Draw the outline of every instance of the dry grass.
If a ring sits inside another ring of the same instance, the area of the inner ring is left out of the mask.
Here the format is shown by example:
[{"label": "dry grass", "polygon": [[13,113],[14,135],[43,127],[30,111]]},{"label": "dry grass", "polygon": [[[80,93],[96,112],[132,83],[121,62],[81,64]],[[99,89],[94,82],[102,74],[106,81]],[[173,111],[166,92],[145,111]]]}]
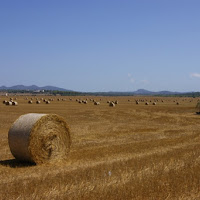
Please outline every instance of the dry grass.
[{"label": "dry grass", "polygon": [[[45,103],[37,104],[28,104],[24,97],[18,97],[18,106],[14,107],[6,106],[0,103],[0,175],[1,179],[0,184],[0,199],[143,199],[157,200],[172,199],[200,199],[200,116],[195,114],[196,99],[182,99],[164,98],[164,103],[159,100],[156,105],[145,106],[145,101],[136,106],[134,97],[101,97],[101,104],[98,106],[94,106],[92,101],[87,104],[79,104],[74,100],[78,97],[71,98],[75,101],[54,101],[47,105]],[[64,161],[53,164],[46,164],[37,166],[19,162],[13,158],[8,147],[7,134],[11,125],[20,115],[33,112],[42,113],[54,113],[63,116],[71,127],[72,141],[71,151],[69,155],[68,161]],[[119,105],[113,108],[106,104],[108,100],[114,101],[119,99]],[[146,97],[147,101],[153,100],[155,97]],[[99,97],[91,97],[99,102]],[[174,100],[176,100],[181,103],[177,106]]]}]

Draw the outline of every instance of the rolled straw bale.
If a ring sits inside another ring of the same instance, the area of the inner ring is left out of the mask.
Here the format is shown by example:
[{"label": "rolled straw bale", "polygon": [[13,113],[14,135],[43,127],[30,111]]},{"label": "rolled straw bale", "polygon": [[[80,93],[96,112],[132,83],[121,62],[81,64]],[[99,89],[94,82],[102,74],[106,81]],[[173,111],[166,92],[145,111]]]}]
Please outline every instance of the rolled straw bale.
[{"label": "rolled straw bale", "polygon": [[68,126],[65,120],[61,117],[57,115],[53,114],[44,114],[31,113],[20,116],[11,127],[8,134],[8,139],[9,145],[11,152],[15,158],[20,160],[32,162],[38,164],[60,160],[66,158],[68,153],[70,149],[71,142],[70,135],[70,131]]},{"label": "rolled straw bale", "polygon": [[81,101],[85,104],[87,104],[87,100],[85,100]]},{"label": "rolled straw bale", "polygon": [[6,104],[7,102],[7,100],[5,100],[4,99],[3,104]]},{"label": "rolled straw bale", "polygon": [[15,101],[11,103],[13,104],[11,105],[17,106],[18,104],[19,103]]},{"label": "rolled straw bale", "polygon": [[7,105],[12,105],[12,102],[11,101],[7,101],[6,104]]},{"label": "rolled straw bale", "polygon": [[109,104],[110,105],[108,106],[115,107],[115,103],[114,102],[110,102]]}]

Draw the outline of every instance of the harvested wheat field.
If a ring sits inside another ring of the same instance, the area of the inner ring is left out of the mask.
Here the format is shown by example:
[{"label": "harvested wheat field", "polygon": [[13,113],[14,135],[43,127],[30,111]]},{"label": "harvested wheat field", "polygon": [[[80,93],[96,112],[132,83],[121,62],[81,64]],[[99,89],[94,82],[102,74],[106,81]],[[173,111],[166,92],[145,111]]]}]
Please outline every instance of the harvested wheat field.
[{"label": "harvested wheat field", "polygon": [[[38,99],[41,103],[37,105],[35,97],[26,99],[22,96],[17,98],[18,106],[13,106],[0,104],[0,183],[0,199],[105,199],[139,199],[143,200],[148,199],[152,200],[177,199],[200,199],[200,115],[196,115],[195,107],[197,103],[197,98],[141,97],[75,97],[67,98],[45,97],[45,99]],[[66,160],[60,160],[55,163],[47,163],[35,165],[18,161],[11,154],[8,143],[8,132],[12,124],[22,115],[28,113],[37,113],[56,114],[63,117],[67,122],[70,127],[71,138],[71,142],[70,152]],[[108,106],[111,101],[119,101],[114,107]],[[0,100],[9,100],[9,98],[1,97]],[[97,107],[94,102],[101,102]],[[33,103],[31,104],[27,103],[30,99]],[[82,102],[87,100],[87,104]],[[50,100],[50,104],[45,103]]]}]

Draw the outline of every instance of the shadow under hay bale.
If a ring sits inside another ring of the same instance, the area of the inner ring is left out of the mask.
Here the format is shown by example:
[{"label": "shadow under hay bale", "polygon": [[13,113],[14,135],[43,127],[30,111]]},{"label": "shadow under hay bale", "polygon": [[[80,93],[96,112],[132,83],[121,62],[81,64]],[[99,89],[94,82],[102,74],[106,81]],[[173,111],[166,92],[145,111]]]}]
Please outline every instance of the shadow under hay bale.
[{"label": "shadow under hay bale", "polygon": [[17,119],[10,129],[8,135],[8,140],[11,152],[16,159],[18,160],[40,164],[47,162],[53,162],[59,160],[67,159],[67,155],[70,149],[71,142],[70,131],[68,126],[65,120],[61,117],[57,115],[53,114],[44,114],[30,113],[21,116]]},{"label": "shadow under hay bale", "polygon": [[37,165],[35,163],[22,161],[15,159],[11,159],[9,160],[2,160],[0,161],[0,165],[5,166],[7,166],[13,168],[21,168],[33,166]]}]

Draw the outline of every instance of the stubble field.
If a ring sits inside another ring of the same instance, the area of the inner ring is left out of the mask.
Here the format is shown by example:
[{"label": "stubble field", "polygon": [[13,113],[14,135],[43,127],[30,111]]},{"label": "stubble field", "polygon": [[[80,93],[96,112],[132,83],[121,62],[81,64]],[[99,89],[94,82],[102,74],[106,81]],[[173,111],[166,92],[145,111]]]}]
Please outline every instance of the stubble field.
[{"label": "stubble field", "polygon": [[[6,106],[1,102],[6,98],[0,96],[0,199],[107,199],[139,199],[143,200],[148,199],[152,200],[191,199],[200,199],[200,115],[195,115],[197,99],[188,98],[134,97],[71,97],[72,101],[67,97],[58,97],[66,99],[66,101],[57,101],[57,97],[49,104],[42,103],[37,105],[33,96],[33,104],[28,104],[23,96],[17,97],[19,106]],[[28,113],[55,113],[65,118],[70,127],[72,140],[71,150],[66,161],[60,161],[54,164],[32,165],[20,162],[14,159],[10,152],[8,144],[8,131],[13,122],[21,115]],[[80,104],[74,100],[90,98],[100,101],[100,105],[94,105],[93,102],[88,100],[88,104]],[[119,104],[114,107],[109,107],[107,101],[109,100],[118,100]],[[146,99],[151,104],[147,105],[142,101],[138,106],[135,102],[136,99]],[[152,105],[154,99],[157,99],[157,105]],[[177,100],[180,105],[175,105]],[[44,97],[48,99],[53,97]]]}]

